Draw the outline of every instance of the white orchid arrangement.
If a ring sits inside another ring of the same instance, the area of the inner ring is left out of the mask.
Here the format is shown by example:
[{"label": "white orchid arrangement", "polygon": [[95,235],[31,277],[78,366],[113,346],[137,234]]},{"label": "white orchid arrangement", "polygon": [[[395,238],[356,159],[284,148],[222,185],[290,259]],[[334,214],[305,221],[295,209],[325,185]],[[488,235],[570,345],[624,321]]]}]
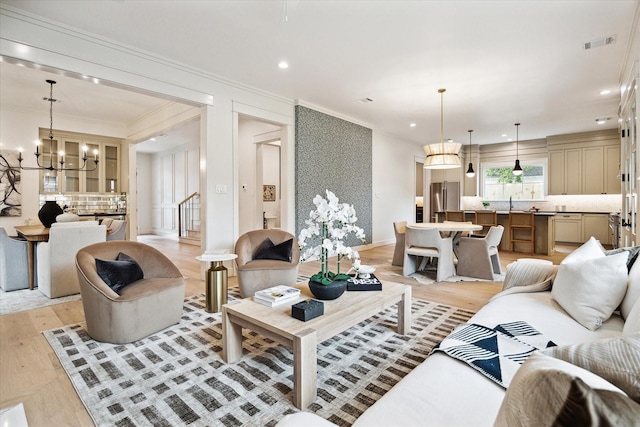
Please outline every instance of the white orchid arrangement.
[{"label": "white orchid arrangement", "polygon": [[[301,261],[312,259],[321,259],[321,271],[310,278],[310,280],[327,285],[337,280],[347,280],[350,276],[340,273],[340,263],[342,258],[354,259],[354,264],[359,264],[358,253],[350,247],[344,245],[344,241],[349,234],[353,234],[363,242],[365,242],[365,235],[363,229],[355,225],[357,219],[355,208],[347,203],[341,204],[333,192],[326,190],[326,199],[317,194],[312,201],[317,208],[309,213],[309,218],[304,222],[308,227],[300,231],[298,242],[301,249]],[[337,273],[329,272],[329,257],[337,255]]]}]

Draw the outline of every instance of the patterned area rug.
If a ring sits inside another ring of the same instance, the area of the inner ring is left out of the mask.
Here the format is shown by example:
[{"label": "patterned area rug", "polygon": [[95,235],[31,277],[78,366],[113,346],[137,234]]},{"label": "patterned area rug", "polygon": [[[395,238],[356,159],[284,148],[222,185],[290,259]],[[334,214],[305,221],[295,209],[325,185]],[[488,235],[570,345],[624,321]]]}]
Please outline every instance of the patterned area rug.
[{"label": "patterned area rug", "polygon": [[[58,357],[96,425],[135,426],[215,425],[220,426],[273,426],[286,414],[299,411],[292,404],[292,352],[274,342],[244,329],[244,357],[236,363],[226,364],[221,360],[221,315],[205,312],[204,295],[200,294],[186,299],[181,323],[132,344],[116,345],[97,342],[89,338],[83,323],[43,332]],[[412,304],[412,330],[405,336],[396,334],[397,309],[393,307],[318,345],[318,399],[307,409],[339,425],[348,426],[364,411],[416,366],[424,360],[432,349],[458,325],[467,321],[474,313],[464,309],[413,299]]]},{"label": "patterned area rug", "polygon": [[51,299],[46,296],[36,289],[32,290],[26,289],[7,292],[0,290],[0,315],[8,314],[62,303],[68,301],[77,300],[81,298],[80,294],[72,295],[64,297]]}]

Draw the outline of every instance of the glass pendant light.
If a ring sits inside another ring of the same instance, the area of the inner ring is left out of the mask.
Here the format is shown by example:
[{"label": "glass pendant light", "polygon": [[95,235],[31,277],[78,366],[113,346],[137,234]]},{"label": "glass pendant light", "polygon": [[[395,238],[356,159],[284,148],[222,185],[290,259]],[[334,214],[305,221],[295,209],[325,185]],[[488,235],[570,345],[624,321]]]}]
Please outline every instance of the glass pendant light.
[{"label": "glass pendant light", "polygon": [[475,176],[475,172],[473,168],[473,165],[471,161],[472,156],[471,155],[471,134],[474,130],[468,130],[469,134],[469,159],[470,159],[467,171],[466,170],[466,175],[467,177],[472,178]]},{"label": "glass pendant light", "polygon": [[516,156],[515,165],[513,169],[513,175],[517,176],[522,175],[523,171],[520,165],[520,162],[518,158],[519,156],[519,138],[518,131],[520,124],[521,123],[515,123],[517,135],[516,142],[517,155],[516,153]]}]

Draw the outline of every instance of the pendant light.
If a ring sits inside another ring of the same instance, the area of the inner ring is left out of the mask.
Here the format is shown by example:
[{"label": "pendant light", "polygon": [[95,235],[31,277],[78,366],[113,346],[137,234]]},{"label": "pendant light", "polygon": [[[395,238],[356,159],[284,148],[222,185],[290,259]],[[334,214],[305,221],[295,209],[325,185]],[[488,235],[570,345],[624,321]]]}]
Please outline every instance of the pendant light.
[{"label": "pendant light", "polygon": [[462,167],[458,156],[461,146],[461,144],[449,141],[445,143],[444,138],[443,113],[443,94],[447,89],[439,89],[438,91],[441,97],[441,126],[440,143],[425,145],[423,148],[427,156],[424,164],[424,169],[448,169]]},{"label": "pendant light", "polygon": [[472,156],[471,155],[471,134],[474,130],[468,130],[469,134],[469,163],[468,168],[466,172],[466,176],[469,178],[473,178],[475,176],[475,172],[473,168],[473,165],[471,161]]},{"label": "pendant light", "polygon": [[519,156],[519,136],[518,131],[520,124],[521,123],[515,123],[517,135],[516,140],[516,146],[517,152],[516,156],[515,165],[512,172],[516,176],[522,175],[523,171],[520,165]]},{"label": "pendant light", "polygon": [[[48,153],[40,153],[39,148],[39,142],[37,142],[35,155],[37,167],[23,166],[22,148],[18,149],[18,156],[19,168],[23,170],[47,170],[52,172],[67,171],[77,171],[90,172],[96,170],[98,166],[98,151],[94,149],[94,163],[93,168],[87,168],[87,151],[88,149],[86,145],[82,147],[82,165],[78,167],[73,167],[65,166],[64,155],[64,151],[58,151],[59,166],[54,163],[54,157],[53,148],[54,144],[53,125],[53,103],[59,101],[53,97],[53,86],[58,82],[51,80],[45,80],[50,86],[50,93],[48,98],[42,98],[50,103],[49,112],[50,121],[49,136],[49,142]],[[44,154],[48,156],[48,165],[44,164],[45,160],[41,165],[40,156]]]}]

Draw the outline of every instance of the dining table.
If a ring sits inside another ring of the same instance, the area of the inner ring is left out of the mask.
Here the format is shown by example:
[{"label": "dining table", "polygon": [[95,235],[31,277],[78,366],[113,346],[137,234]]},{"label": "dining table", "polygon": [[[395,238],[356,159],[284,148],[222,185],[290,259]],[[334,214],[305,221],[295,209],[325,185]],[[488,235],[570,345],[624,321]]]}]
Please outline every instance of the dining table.
[{"label": "dining table", "polygon": [[35,277],[36,273],[35,268],[35,250],[37,242],[45,242],[49,240],[49,233],[50,229],[41,225],[27,225],[23,226],[13,226],[19,236],[27,240],[27,251],[29,287],[30,291],[34,289]]},{"label": "dining table", "polygon": [[424,223],[417,223],[409,224],[407,225],[413,228],[430,229],[434,228],[441,232],[447,232],[452,233],[453,247],[454,254],[458,257],[458,243],[463,232],[479,231],[483,229],[482,225],[475,224],[467,222],[462,222],[446,221],[448,222]]}]

